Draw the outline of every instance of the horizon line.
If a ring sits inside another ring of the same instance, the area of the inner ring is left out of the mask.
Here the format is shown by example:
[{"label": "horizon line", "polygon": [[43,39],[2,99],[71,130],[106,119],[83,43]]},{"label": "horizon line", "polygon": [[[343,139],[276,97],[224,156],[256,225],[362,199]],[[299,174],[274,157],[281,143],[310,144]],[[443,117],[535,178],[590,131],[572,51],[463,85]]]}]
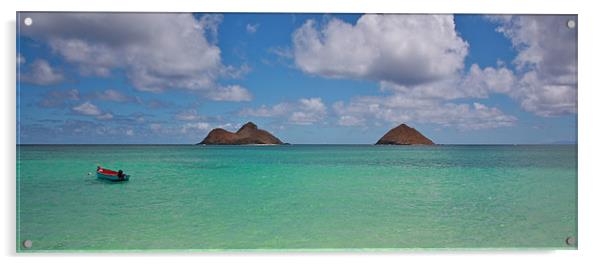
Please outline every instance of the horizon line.
[{"label": "horizon line", "polygon": [[[279,144],[242,144],[238,145],[234,144],[230,145],[226,144],[209,144],[187,143],[21,143],[15,146],[24,145],[164,145],[201,146],[278,146],[301,145],[378,145],[374,143],[299,143],[295,144],[291,143]],[[452,143],[442,144],[424,145],[418,144],[398,145],[392,144],[386,145],[382,144],[377,146],[437,146],[472,145],[478,146],[493,145],[509,146],[518,145],[578,145],[578,142],[570,142],[566,143]]]}]

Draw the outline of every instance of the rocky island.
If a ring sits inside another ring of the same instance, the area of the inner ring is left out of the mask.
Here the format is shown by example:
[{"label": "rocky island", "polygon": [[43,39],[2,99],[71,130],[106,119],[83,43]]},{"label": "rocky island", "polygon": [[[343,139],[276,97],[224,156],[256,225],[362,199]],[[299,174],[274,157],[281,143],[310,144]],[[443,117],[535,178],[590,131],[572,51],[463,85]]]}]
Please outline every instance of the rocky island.
[{"label": "rocky island", "polygon": [[387,132],[375,145],[434,145],[434,143],[415,129],[406,125],[407,124],[402,124]]},{"label": "rocky island", "polygon": [[203,141],[197,144],[212,145],[239,145],[262,144],[271,144],[278,145],[284,143],[267,131],[260,129],[252,122],[249,122],[244,125],[235,133],[230,132],[221,128],[217,128],[210,131]]}]

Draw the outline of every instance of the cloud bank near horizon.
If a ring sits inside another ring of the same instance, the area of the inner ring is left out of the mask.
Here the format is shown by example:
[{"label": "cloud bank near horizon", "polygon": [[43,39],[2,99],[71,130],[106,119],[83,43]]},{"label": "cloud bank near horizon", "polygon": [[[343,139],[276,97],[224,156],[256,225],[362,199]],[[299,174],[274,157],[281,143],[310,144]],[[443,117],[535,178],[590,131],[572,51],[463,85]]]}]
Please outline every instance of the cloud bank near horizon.
[{"label": "cloud bank near horizon", "polygon": [[[258,118],[268,123],[269,128],[281,130],[293,126],[317,128],[324,127],[357,128],[388,127],[403,123],[421,124],[454,129],[464,132],[517,126],[521,118],[491,98],[498,95],[509,97],[520,109],[543,119],[575,115],[577,111],[577,97],[576,30],[565,26],[568,19],[577,19],[571,16],[487,16],[485,20],[495,24],[497,32],[509,40],[517,55],[510,63],[501,62],[494,66],[465,63],[471,52],[471,45],[458,30],[454,15],[362,15],[354,22],[334,16],[307,19],[291,29],[288,44],[263,47],[264,52],[288,63],[279,66],[300,72],[307,79],[342,80],[370,84],[378,90],[338,98],[325,88],[322,92],[267,102],[256,94],[262,94],[262,86],[248,82],[246,77],[251,72],[253,61],[237,53],[246,43],[269,29],[271,25],[251,20],[240,24],[238,39],[242,46],[224,48],[220,43],[220,31],[234,31],[223,27],[225,16],[216,14],[202,15],[194,14],[30,13],[36,27],[22,27],[20,34],[49,48],[47,55],[18,53],[17,64],[22,70],[20,82],[45,90],[32,106],[64,113],[66,120],[52,123],[28,125],[20,130],[26,134],[45,128],[50,132],[78,134],[87,133],[114,137],[120,133],[127,137],[161,135],[167,137],[197,137],[214,127],[234,128],[247,120]],[[122,75],[125,84],[97,89],[83,88],[79,81],[85,79],[114,80]],[[220,113],[203,111],[201,106],[219,106],[215,104],[232,106],[230,110]],[[180,104],[174,95],[195,99],[193,103]],[[233,54],[240,57],[237,64],[223,62]],[[124,111],[119,108],[120,104],[135,106],[136,110]],[[284,83],[278,94],[286,95],[287,91]],[[146,95],[159,95],[152,99]]]}]

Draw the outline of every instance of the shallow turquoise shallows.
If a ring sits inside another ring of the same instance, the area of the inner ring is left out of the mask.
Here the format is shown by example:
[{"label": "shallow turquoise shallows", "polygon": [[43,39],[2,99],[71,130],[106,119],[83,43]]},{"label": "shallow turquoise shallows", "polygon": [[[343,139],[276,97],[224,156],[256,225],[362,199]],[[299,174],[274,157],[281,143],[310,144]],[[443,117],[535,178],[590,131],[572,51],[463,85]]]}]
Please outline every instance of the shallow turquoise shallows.
[{"label": "shallow turquoise shallows", "polygon": [[[237,146],[139,145],[29,145],[17,147],[17,251],[190,250],[239,249],[289,249],[504,248],[577,248],[564,243],[569,236],[577,239],[577,145],[481,146],[397,146],[341,145]],[[131,174],[129,182],[113,183],[97,179],[95,173],[97,165]],[[24,240],[31,240],[32,246],[29,250],[21,245]]]}]

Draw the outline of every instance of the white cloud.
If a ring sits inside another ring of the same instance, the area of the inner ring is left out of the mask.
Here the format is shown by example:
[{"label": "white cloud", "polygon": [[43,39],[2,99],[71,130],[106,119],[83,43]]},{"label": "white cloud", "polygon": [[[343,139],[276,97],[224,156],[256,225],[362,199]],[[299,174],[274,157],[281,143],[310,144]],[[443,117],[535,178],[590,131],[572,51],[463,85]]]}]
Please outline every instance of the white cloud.
[{"label": "white cloud", "polygon": [[129,136],[134,136],[135,133],[133,129],[127,129],[126,131],[126,135]]},{"label": "white cloud", "polygon": [[243,116],[267,117],[276,117],[283,116],[290,112],[294,108],[293,104],[284,102],[286,103],[281,103],[274,105],[270,107],[265,105],[263,105],[256,109],[248,108],[241,110],[239,114]]},{"label": "white cloud", "polygon": [[300,108],[304,111],[309,112],[324,113],[326,112],[326,108],[321,99],[322,98],[303,98],[299,100],[300,105],[301,104]]},{"label": "white cloud", "polygon": [[26,63],[26,58],[19,53],[17,55],[16,61],[18,65],[20,65]]},{"label": "white cloud", "polygon": [[[294,60],[298,68],[307,73],[334,78],[364,79],[378,81],[382,92],[388,93],[384,96],[362,96],[354,98],[346,103],[341,101],[332,104],[337,124],[343,126],[359,126],[376,125],[382,122],[397,124],[404,122],[430,123],[467,130],[512,126],[517,119],[494,107],[488,107],[479,103],[467,104],[450,103],[449,100],[467,98],[485,98],[492,93],[509,93],[516,81],[512,71],[503,66],[481,68],[477,65],[473,65],[468,74],[462,74],[469,45],[456,33],[453,15],[364,15],[353,25],[334,18],[329,20],[321,27],[311,19],[293,33]],[[311,116],[309,111],[296,111],[291,118],[300,122],[308,121],[315,122],[311,117],[323,117],[325,112],[315,111],[321,115]]]},{"label": "white cloud", "polygon": [[519,90],[515,93],[515,97],[519,99],[523,109],[534,113],[540,116],[548,117],[576,113],[577,111],[577,83],[556,83],[549,80],[542,79],[539,72],[534,71],[530,71],[522,77],[519,83]]},{"label": "white cloud", "polygon": [[70,89],[68,90],[50,90],[44,95],[42,99],[39,103],[40,106],[45,107],[64,107],[67,102],[80,100],[80,95],[79,90],[75,89]]},{"label": "white cloud", "polygon": [[489,17],[494,21],[500,23],[498,30],[511,40],[519,55],[513,60],[519,71],[516,89],[510,92],[511,96],[519,101],[522,107],[526,110],[541,116],[553,116],[573,113],[577,113],[577,29],[571,29],[566,26],[569,19],[577,20],[576,16],[552,15],[538,15],[536,16],[499,16]]},{"label": "white cloud", "polygon": [[[205,15],[198,19],[191,14],[151,13],[153,14],[113,13],[27,13],[35,21],[44,21],[33,27],[22,28],[22,34],[48,43],[53,51],[67,61],[79,67],[80,73],[85,75],[108,76],[112,74],[113,69],[123,69],[131,84],[139,91],[159,92],[170,89],[179,89],[197,91],[202,94],[211,94],[211,98],[222,100],[229,100],[230,96],[216,96],[221,92],[230,93],[232,90],[219,90],[218,79],[232,71],[231,67],[224,66],[221,60],[220,49],[216,44],[218,26],[221,22],[221,15]],[[236,92],[244,91],[250,93],[240,86]]]},{"label": "white cloud", "polygon": [[310,125],[320,121],[325,117],[327,110],[326,106],[322,102],[321,98],[303,98],[299,100],[299,111],[293,112],[289,119],[290,122],[294,124],[305,125]]},{"label": "white cloud", "polygon": [[315,113],[310,113],[298,111],[297,112],[293,112],[289,119],[290,122],[294,124],[303,125],[311,125],[320,120],[322,118],[320,117],[315,115]]},{"label": "white cloud", "polygon": [[198,120],[202,118],[197,112],[195,109],[187,109],[189,110],[184,110],[176,114],[174,118],[177,120],[186,121],[191,121]]},{"label": "white cloud", "polygon": [[[354,98],[346,103],[342,101],[335,102],[332,106],[333,111],[330,117],[335,119],[337,124],[341,126],[379,126],[384,122],[393,125],[410,122],[417,123],[428,123],[465,130],[471,130],[513,126],[517,119],[513,116],[505,114],[497,108],[486,106],[477,102],[470,104],[459,104],[447,102],[441,98],[427,98],[413,97],[400,93],[395,93],[384,96],[362,96]],[[238,113],[242,116],[248,116],[272,118],[284,123],[300,125],[309,125],[321,122],[327,123],[329,116],[328,107],[323,103],[321,98],[302,98],[295,102],[284,102],[271,106],[263,105],[255,109],[243,109]]]},{"label": "white cloud", "polygon": [[259,24],[247,24],[246,27],[247,34],[248,33],[252,34],[256,32],[259,26]]},{"label": "white cloud", "polygon": [[95,117],[99,120],[108,120],[113,119],[113,115],[110,113],[106,113],[102,114]]},{"label": "white cloud", "polygon": [[272,47],[268,48],[268,52],[273,54],[279,57],[288,59],[295,58],[291,49],[287,47],[281,47],[275,46],[277,47]]},{"label": "white cloud", "polygon": [[516,85],[516,78],[513,72],[509,69],[505,67],[496,68],[488,67],[482,69],[477,65],[473,63],[468,73],[464,78],[459,86],[472,91],[471,96],[476,96],[478,95],[484,97],[491,93],[510,93]]},{"label": "white cloud", "polygon": [[29,65],[28,72],[22,73],[20,80],[24,82],[33,84],[38,85],[49,85],[56,84],[61,82],[65,79],[62,73],[58,70],[54,68],[45,60],[41,59],[37,59]]},{"label": "white cloud", "polygon": [[235,102],[244,101],[249,101],[253,98],[250,92],[246,89],[238,85],[229,85],[231,86],[219,87],[217,88],[207,94],[208,98],[215,101],[237,101]]},{"label": "white cloud", "polygon": [[72,108],[75,112],[83,115],[87,115],[92,116],[101,115],[102,113],[100,109],[95,105],[89,102],[85,102],[81,104]]},{"label": "white cloud", "polygon": [[432,16],[422,15],[364,15],[354,25],[335,19],[330,19],[322,26],[310,19],[293,34],[294,59],[298,68],[307,73],[334,78],[368,79],[378,81],[382,92],[390,94],[386,96],[357,97],[347,102],[338,102],[333,105],[339,126],[363,126],[370,122],[422,122],[456,127],[462,129],[481,129],[508,126],[515,124],[516,118],[505,114],[497,108],[478,104],[458,104],[449,101],[456,99],[486,98],[493,94],[506,94],[519,103],[523,109],[541,116],[552,116],[576,112],[576,32],[565,27],[570,16],[508,16],[491,18],[501,24],[498,30],[510,38],[519,55],[514,61],[516,72],[499,63],[496,67],[481,67],[475,64],[464,74],[462,70],[469,45],[456,33],[453,16],[439,15]]},{"label": "white cloud", "polygon": [[391,82],[381,81],[380,86],[381,91],[404,95],[408,100],[419,100],[429,99],[448,100],[466,98],[486,98],[493,93],[501,93],[510,94],[516,86],[517,81],[513,71],[503,66],[496,68],[491,67],[481,68],[477,65],[473,64],[465,75],[455,75],[443,80],[422,84],[410,86],[399,85]]},{"label": "white cloud", "polygon": [[401,85],[416,85],[444,79],[454,75],[464,67],[463,62],[468,50],[468,44],[456,33],[453,15],[363,15],[354,26],[335,18],[331,19],[322,27],[317,26],[315,20],[309,20],[293,33],[294,59],[298,67],[305,72],[333,78],[353,78],[385,81]]},{"label": "white cloud", "polygon": [[500,110],[494,107],[488,107],[480,103],[466,104],[447,103],[443,101],[434,99],[422,99],[418,100],[404,97],[403,95],[395,94],[390,96],[376,97],[358,97],[353,99],[347,103],[341,101],[333,103],[333,109],[338,118],[338,124],[344,126],[367,126],[379,124],[382,121],[395,125],[411,122],[416,123],[429,123],[466,130],[482,129],[511,126],[515,124],[517,118],[505,114]]},{"label": "white cloud", "polygon": [[284,102],[268,107],[270,106],[263,105],[255,109],[247,108],[240,111],[239,114],[242,116],[266,117],[279,118],[284,118],[288,123],[300,125],[310,125],[316,123],[325,119],[327,114],[327,108],[323,103],[321,98],[302,98],[295,102]]},{"label": "white cloud", "polygon": [[197,122],[193,123],[188,123],[184,124],[181,128],[181,133],[185,134],[191,132],[189,131],[198,132],[203,132],[208,131],[211,127],[209,123],[203,122]]},{"label": "white cloud", "polygon": [[191,121],[182,123],[176,122],[170,122],[166,123],[160,122],[152,122],[141,127],[137,127],[141,136],[144,132],[148,132],[151,135],[155,135],[177,137],[177,139],[187,139],[191,141],[196,141],[201,140],[212,128],[223,128],[229,130],[236,130],[241,126],[240,124],[222,123],[217,123],[201,121]]},{"label": "white cloud", "polygon": [[338,120],[337,123],[338,125],[345,126],[361,126],[365,124],[365,119],[360,117],[353,116],[347,115],[341,115]]},{"label": "white cloud", "polygon": [[78,114],[88,116],[94,116],[96,119],[101,120],[108,120],[113,119],[113,114],[112,114],[108,112],[104,112],[99,108],[95,105],[91,103],[88,101],[85,102],[72,108],[73,111]]}]

